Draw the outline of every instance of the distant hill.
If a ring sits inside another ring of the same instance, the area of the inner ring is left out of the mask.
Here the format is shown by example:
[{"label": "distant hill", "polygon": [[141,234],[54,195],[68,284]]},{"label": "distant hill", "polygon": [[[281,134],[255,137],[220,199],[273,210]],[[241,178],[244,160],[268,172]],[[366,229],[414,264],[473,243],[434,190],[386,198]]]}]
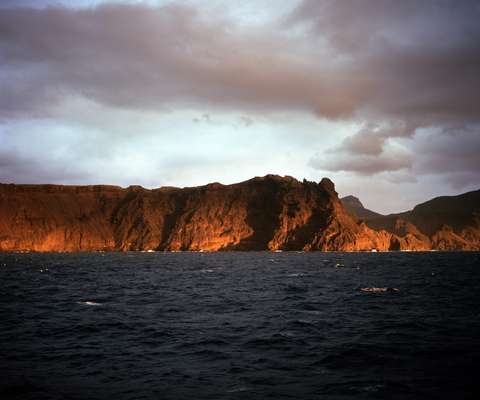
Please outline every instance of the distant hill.
[{"label": "distant hill", "polygon": [[354,196],[350,195],[344,197],[340,199],[342,203],[347,210],[349,212],[358,219],[365,220],[382,216],[382,214],[377,213],[368,209],[364,207],[360,200]]},{"label": "distant hill", "polygon": [[456,231],[460,231],[465,228],[472,225],[472,222],[480,216],[480,190],[478,190],[455,196],[446,196],[438,197],[418,205],[406,215],[406,218],[427,234],[432,234],[444,225],[448,225]]},{"label": "distant hill", "polygon": [[407,225],[418,233],[429,238],[431,247],[440,250],[465,250],[480,249],[480,190],[478,190],[455,196],[441,196],[415,206],[412,210],[401,213],[369,218],[365,221],[369,227],[376,230],[385,230],[391,233],[399,234],[399,225]]}]

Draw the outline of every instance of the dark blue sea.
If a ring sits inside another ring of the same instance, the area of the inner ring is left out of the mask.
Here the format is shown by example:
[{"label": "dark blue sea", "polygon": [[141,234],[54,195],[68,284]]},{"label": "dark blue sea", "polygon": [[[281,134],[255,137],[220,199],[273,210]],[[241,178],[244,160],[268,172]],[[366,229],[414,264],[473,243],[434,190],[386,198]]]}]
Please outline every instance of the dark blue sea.
[{"label": "dark blue sea", "polygon": [[[77,254],[0,254],[0,399],[377,399],[480,399],[480,253],[304,253],[232,252],[228,253],[99,253]],[[360,291],[372,287],[399,289],[378,293]]]}]

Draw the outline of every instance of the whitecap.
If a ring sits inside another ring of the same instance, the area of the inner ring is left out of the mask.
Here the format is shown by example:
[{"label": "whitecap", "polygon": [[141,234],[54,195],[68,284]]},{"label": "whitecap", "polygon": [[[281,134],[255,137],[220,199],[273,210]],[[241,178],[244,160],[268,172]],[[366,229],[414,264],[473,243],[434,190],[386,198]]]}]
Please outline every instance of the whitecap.
[{"label": "whitecap", "polygon": [[93,306],[101,306],[102,304],[103,303],[98,303],[94,301],[81,301],[77,303],[79,304]]}]

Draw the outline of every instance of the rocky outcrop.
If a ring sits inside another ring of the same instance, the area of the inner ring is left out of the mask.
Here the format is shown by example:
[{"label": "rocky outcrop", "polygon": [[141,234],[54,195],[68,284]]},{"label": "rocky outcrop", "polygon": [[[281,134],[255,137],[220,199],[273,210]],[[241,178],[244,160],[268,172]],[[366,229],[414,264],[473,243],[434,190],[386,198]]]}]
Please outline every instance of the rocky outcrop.
[{"label": "rocky outcrop", "polygon": [[[461,247],[458,241],[449,241],[443,234],[431,239],[408,223],[398,225],[395,231],[381,228],[374,229],[368,224],[357,220],[344,208],[335,191],[333,182],[326,178],[320,182],[298,181],[294,178],[269,175],[231,185],[214,184],[184,189],[168,187],[150,190],[137,186],[123,188],[112,186],[0,185],[0,251],[67,251],[190,250],[194,251],[245,250],[300,250],[345,251],[414,249],[427,249],[434,245],[446,250],[450,246]],[[471,229],[469,235],[477,241],[477,232]],[[462,237],[465,242],[472,240]]]}]

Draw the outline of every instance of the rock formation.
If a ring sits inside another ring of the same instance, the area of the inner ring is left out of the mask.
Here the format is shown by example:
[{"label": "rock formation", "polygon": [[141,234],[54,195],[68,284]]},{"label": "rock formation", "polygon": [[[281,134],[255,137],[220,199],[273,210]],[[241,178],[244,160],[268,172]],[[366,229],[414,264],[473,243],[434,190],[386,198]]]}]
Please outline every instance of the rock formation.
[{"label": "rock formation", "polygon": [[194,251],[243,250],[295,250],[354,251],[366,250],[429,249],[435,246],[442,249],[479,247],[478,232],[469,226],[464,234],[447,234],[447,230],[441,230],[431,237],[421,232],[411,223],[400,224],[394,229],[375,228],[368,223],[358,221],[344,208],[335,191],[334,185],[327,177],[318,183],[306,181],[300,182],[293,178],[269,175],[232,185],[212,184],[204,186],[184,189],[168,187],[150,190],[137,186],[122,188],[114,186],[81,186],[0,184],[0,251],[67,251],[190,250]]}]

